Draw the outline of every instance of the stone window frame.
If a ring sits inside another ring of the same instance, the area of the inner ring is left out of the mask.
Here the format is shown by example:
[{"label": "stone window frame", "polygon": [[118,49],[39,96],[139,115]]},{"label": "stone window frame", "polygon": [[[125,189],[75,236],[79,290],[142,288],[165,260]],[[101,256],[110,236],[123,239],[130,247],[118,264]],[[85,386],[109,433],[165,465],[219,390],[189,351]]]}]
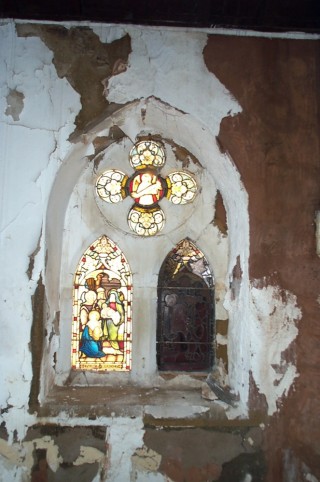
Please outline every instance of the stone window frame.
[{"label": "stone window frame", "polygon": [[[248,256],[248,249],[243,252],[240,241],[248,236],[249,228],[247,213],[247,195],[242,185],[239,174],[231,160],[221,153],[212,133],[203,127],[198,121],[175,110],[155,99],[151,98],[130,104],[97,126],[74,146],[65,160],[54,183],[47,211],[46,238],[48,257],[46,275],[47,320],[46,325],[48,336],[44,350],[39,401],[45,401],[52,386],[95,384],[115,385],[119,383],[118,375],[108,374],[105,378],[98,381],[95,375],[87,377],[70,375],[70,370],[58,371],[61,365],[61,353],[69,353],[70,340],[64,338],[62,332],[66,325],[66,314],[70,308],[70,291],[60,271],[65,248],[61,235],[65,230],[64,220],[71,194],[79,178],[92,162],[97,139],[107,138],[114,126],[120,129],[128,139],[137,139],[140,133],[151,133],[159,136],[171,145],[174,155],[181,149],[187,154],[185,159],[176,155],[177,164],[189,163],[201,179],[201,168],[203,177],[200,186],[209,175],[211,186],[211,198],[205,202],[212,202],[220,192],[224,202],[232,238],[230,243],[230,235],[226,236],[227,251],[222,272],[216,277],[215,265],[221,254],[221,245],[224,241],[219,229],[215,226],[215,241],[205,228],[197,236],[194,225],[173,230],[170,226],[163,253],[158,256],[163,260],[166,253],[183,238],[188,236],[194,239],[206,256],[213,269],[217,282],[217,320],[224,319],[232,324],[231,336],[228,340],[228,358],[232,357],[229,373],[231,387],[240,394],[239,398],[242,406],[242,412],[246,414],[249,389],[249,369],[241,369],[245,366],[249,367],[249,361],[244,357],[240,366],[236,365],[237,351],[236,342],[240,335],[244,339],[243,327],[233,329],[247,307],[246,305],[236,316],[234,309],[230,320],[227,312],[239,299],[241,292],[248,284],[248,273],[246,263]],[[93,229],[82,234],[81,241],[70,259],[75,267],[79,252],[105,232],[125,253],[130,263],[131,256],[122,241],[129,237],[114,227],[111,219],[110,230],[106,232],[103,216],[99,216],[99,221]],[[121,374],[123,383],[129,383],[138,386],[150,386],[159,382],[155,362],[148,360],[140,354],[130,374]],[[232,291],[228,285],[236,259],[240,259],[242,278],[236,299],[232,299]],[[139,318],[139,300],[141,300],[141,280],[137,283],[135,266],[132,266],[133,274],[133,285],[139,287],[133,307],[136,318]],[[156,281],[160,266],[155,261],[150,267],[151,279]],[[141,340],[142,335],[134,321],[133,339]],[[156,314],[156,296],[151,296],[150,311]],[[243,349],[247,354],[246,344],[250,341],[245,339]],[[119,140],[113,143],[109,141],[109,146],[119,145]],[[210,254],[207,253],[203,246],[209,246]],[[156,343],[148,339],[149,346]],[[153,295],[157,292],[155,282]],[[238,229],[241,235],[234,236]],[[165,380],[166,386],[172,386]],[[224,313],[219,317],[219,310]],[[189,379],[187,386],[192,385]],[[206,159],[210,152],[210,160]]]}]

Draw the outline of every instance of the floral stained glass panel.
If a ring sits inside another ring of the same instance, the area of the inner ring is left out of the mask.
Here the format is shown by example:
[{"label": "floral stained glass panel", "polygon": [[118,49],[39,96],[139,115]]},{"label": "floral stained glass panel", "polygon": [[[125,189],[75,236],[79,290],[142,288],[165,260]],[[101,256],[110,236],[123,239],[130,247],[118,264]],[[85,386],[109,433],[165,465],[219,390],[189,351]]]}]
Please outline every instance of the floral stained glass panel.
[{"label": "floral stained glass panel", "polygon": [[100,197],[105,201],[109,203],[117,203],[123,200],[125,196],[123,185],[125,183],[127,176],[120,171],[116,170],[108,170],[103,173],[98,179],[96,185],[97,192]]},{"label": "floral stained glass panel", "polygon": [[163,211],[158,206],[151,210],[147,210],[143,208],[133,207],[130,211],[128,217],[128,222],[130,229],[140,236],[152,236],[158,233],[164,226],[165,218]]},{"label": "floral stained glass panel", "polygon": [[79,263],[74,278],[73,305],[72,338],[72,369],[103,371],[127,371],[131,370],[132,332],[132,315],[131,311],[132,295],[132,276],[129,265],[124,255],[117,245],[112,242],[107,236],[103,235],[86,250]]},{"label": "floral stained glass panel", "polygon": [[137,142],[131,150],[129,155],[129,159],[131,166],[135,169],[140,169],[151,166],[155,168],[161,168],[165,163],[165,153],[161,143],[151,140],[147,140],[138,142]]}]

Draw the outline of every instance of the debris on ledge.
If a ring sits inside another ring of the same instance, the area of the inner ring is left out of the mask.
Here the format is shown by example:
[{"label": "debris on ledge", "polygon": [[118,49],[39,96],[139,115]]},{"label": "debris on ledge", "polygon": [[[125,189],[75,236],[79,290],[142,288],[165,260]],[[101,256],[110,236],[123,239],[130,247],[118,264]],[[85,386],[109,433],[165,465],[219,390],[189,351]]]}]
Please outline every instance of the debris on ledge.
[{"label": "debris on ledge", "polygon": [[239,397],[232,393],[230,387],[226,386],[222,386],[214,376],[211,372],[202,386],[202,398],[209,400],[220,400],[233,407],[235,407]]}]

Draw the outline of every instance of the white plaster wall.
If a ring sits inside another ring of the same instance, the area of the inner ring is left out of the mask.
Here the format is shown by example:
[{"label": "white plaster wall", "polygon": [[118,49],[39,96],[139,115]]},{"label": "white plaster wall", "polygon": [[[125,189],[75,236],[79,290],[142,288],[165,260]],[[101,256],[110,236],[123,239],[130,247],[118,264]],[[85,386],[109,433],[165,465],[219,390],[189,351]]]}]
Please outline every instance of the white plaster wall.
[{"label": "white plaster wall", "polygon": [[[8,429],[17,429],[20,436],[24,434],[25,426],[20,416],[27,407],[31,380],[31,358],[29,348],[32,313],[31,299],[41,272],[43,272],[45,247],[43,241],[47,202],[55,175],[69,146],[67,139],[74,128],[73,122],[79,107],[78,96],[66,81],[58,78],[52,62],[52,54],[38,38],[18,38],[12,21],[3,21],[0,26],[0,125],[1,233],[1,292],[2,296],[1,327],[2,348],[0,353],[1,373],[0,407],[11,406],[22,411],[15,415],[4,414]],[[7,106],[6,99],[10,89],[16,90],[24,95],[24,104],[18,120],[14,120],[11,115],[6,115]],[[36,255],[32,276],[29,281],[26,273],[29,263],[29,257],[34,251]]]}]

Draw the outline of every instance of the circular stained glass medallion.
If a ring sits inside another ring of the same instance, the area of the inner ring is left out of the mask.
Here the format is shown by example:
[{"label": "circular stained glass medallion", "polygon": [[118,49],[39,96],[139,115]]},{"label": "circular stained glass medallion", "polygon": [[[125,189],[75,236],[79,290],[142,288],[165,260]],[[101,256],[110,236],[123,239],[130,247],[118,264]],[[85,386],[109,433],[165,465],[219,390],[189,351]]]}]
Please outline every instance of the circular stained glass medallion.
[{"label": "circular stained glass medallion", "polygon": [[116,170],[108,170],[103,173],[98,179],[96,183],[96,189],[99,196],[105,201],[109,203],[117,203],[123,200],[125,196],[124,185],[126,181],[127,177],[125,174],[120,171]]},{"label": "circular stained glass medallion", "polygon": [[135,206],[129,211],[128,218],[128,223],[131,230],[140,236],[153,236],[157,234],[163,227],[165,222],[165,217],[163,211],[158,207],[151,209],[146,210]]},{"label": "circular stained glass medallion", "polygon": [[164,188],[162,182],[161,177],[154,172],[150,171],[137,172],[128,183],[128,190],[129,194],[134,201],[141,206],[147,207],[155,204],[163,198],[164,194]]},{"label": "circular stained glass medallion", "polygon": [[129,155],[129,159],[131,166],[135,169],[141,169],[147,167],[153,167],[158,168],[162,167],[165,163],[165,153],[162,145],[158,142],[151,140],[143,141],[137,142],[131,150]]},{"label": "circular stained glass medallion", "polygon": [[182,171],[171,173],[167,178],[167,183],[169,188],[167,196],[170,201],[174,204],[186,204],[194,200],[197,190],[197,185],[195,181],[192,176]]}]

